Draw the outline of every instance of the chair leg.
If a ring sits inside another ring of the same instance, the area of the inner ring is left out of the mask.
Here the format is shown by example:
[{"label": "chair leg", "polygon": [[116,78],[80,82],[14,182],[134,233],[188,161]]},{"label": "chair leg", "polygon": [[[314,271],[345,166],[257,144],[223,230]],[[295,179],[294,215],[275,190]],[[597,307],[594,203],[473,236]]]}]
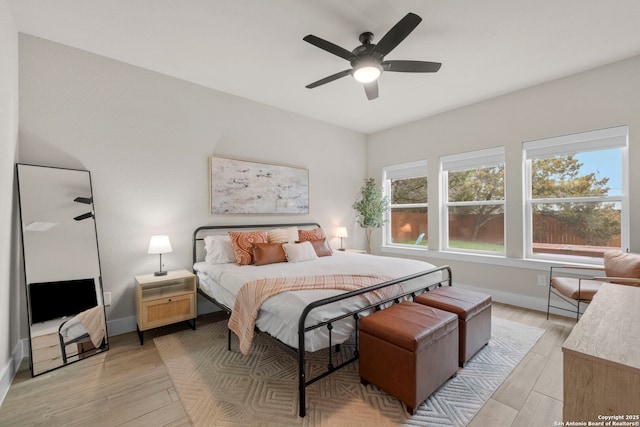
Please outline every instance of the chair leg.
[{"label": "chair leg", "polygon": [[547,320],[549,320],[550,304],[551,289],[552,283],[553,267],[551,267],[550,270],[549,282],[548,291],[548,299],[547,316]]},{"label": "chair leg", "polygon": [[578,294],[577,305],[576,322],[578,322],[579,321],[580,311],[581,291],[581,283],[582,279],[578,279]]}]

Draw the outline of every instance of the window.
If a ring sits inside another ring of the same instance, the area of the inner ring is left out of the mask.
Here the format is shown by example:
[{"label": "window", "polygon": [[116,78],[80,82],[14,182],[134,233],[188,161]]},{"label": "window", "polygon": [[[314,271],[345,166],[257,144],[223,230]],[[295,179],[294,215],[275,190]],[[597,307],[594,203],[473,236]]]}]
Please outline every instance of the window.
[{"label": "window", "polygon": [[605,251],[612,248],[619,249],[628,247],[626,158],[628,127],[612,128],[528,142],[523,143],[526,165],[526,256],[550,259],[566,258],[582,261],[599,261]]},{"label": "window", "polygon": [[501,147],[441,157],[443,195],[442,199],[443,245],[445,249],[469,252],[483,252],[504,254],[504,208],[505,180],[504,149]]},{"label": "window", "polygon": [[390,208],[387,214],[387,220],[384,230],[384,245],[408,245],[419,248],[426,248],[428,240],[427,236],[428,216],[427,175],[427,161],[419,161],[386,167],[383,171],[383,191],[390,201]]}]

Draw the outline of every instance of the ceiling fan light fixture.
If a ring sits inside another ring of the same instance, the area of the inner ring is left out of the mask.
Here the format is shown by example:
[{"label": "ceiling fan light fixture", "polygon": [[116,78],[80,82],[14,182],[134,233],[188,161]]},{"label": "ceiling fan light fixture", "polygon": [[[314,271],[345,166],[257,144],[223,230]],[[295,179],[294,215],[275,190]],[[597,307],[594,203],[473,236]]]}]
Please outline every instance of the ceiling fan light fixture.
[{"label": "ceiling fan light fixture", "polygon": [[418,25],[423,19],[413,13],[408,13],[393,26],[376,44],[372,43],[374,33],[366,32],[360,34],[359,39],[361,45],[350,51],[331,42],[310,34],[304,37],[303,40],[331,54],[346,60],[350,63],[351,67],[304,86],[310,89],[329,83],[344,77],[350,74],[357,82],[363,83],[367,100],[373,100],[378,98],[378,79],[382,72],[420,73],[433,73],[438,71],[442,64],[438,62],[433,62],[410,60],[385,60],[386,56],[398,46]]},{"label": "ceiling fan light fixture", "polygon": [[364,64],[364,65],[357,67],[354,71],[353,75],[356,80],[362,83],[368,83],[376,80],[380,76],[382,69],[379,64]]}]

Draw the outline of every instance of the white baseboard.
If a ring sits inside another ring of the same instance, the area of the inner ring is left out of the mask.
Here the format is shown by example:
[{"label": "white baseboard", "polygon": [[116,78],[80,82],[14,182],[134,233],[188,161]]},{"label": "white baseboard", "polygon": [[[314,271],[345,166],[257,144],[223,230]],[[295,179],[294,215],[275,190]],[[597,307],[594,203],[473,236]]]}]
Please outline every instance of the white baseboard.
[{"label": "white baseboard", "polygon": [[[128,317],[117,319],[107,321],[107,330],[109,336],[114,336],[135,331],[137,330],[136,316],[128,316]],[[201,304],[199,300],[197,314],[199,315],[206,314],[213,312],[218,311],[217,307],[207,301],[202,302]]]},{"label": "white baseboard", "polygon": [[136,316],[128,316],[128,317],[110,320],[107,321],[107,331],[109,336],[121,335],[122,334],[134,331],[137,329]]},{"label": "white baseboard", "polygon": [[8,392],[14,377],[18,370],[23,359],[29,356],[28,339],[21,339],[16,345],[9,360],[5,366],[0,369],[0,405],[1,405]]},{"label": "white baseboard", "polygon": [[[478,286],[455,282],[454,278],[454,286],[459,286],[459,287],[491,295],[493,301],[538,311],[546,313],[548,302],[546,298],[533,297],[520,294],[506,292]],[[551,313],[567,317],[575,317],[567,315],[567,312],[551,308]]]},{"label": "white baseboard", "polygon": [[460,283],[455,281],[453,285],[466,289],[491,295],[493,301],[535,310],[546,312],[547,303],[546,299],[521,295],[478,286],[464,283]]}]

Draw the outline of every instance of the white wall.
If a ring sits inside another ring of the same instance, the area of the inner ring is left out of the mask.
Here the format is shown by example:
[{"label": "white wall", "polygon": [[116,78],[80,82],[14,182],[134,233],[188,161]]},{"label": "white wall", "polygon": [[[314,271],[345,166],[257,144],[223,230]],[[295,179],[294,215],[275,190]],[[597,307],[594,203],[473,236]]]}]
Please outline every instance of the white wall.
[{"label": "white wall", "polygon": [[[107,309],[108,320],[131,319],[134,314],[134,275],[158,270],[158,256],[146,254],[150,235],[169,234],[174,251],[162,257],[167,269],[191,268],[191,239],[194,228],[207,224],[294,222],[320,222],[330,234],[338,225],[348,225],[350,234],[365,244],[354,224],[353,203],[366,173],[366,137],[360,134],[82,51],[26,35],[20,35],[20,162],[88,169],[92,175],[98,235],[105,291],[112,293],[112,306]],[[310,170],[310,211],[308,215],[268,216],[212,215],[208,213],[208,159],[210,155],[305,168]],[[339,238],[331,244],[339,246]]]},{"label": "white wall", "polygon": [[0,0],[0,403],[4,397],[16,368],[14,359],[16,348],[19,343],[21,329],[26,332],[26,325],[20,326],[20,299],[18,293],[20,289],[18,245],[15,220],[16,204],[14,177],[14,165],[17,155],[18,113],[18,35],[16,25],[6,0]]},{"label": "white wall", "polygon": [[438,166],[439,156],[484,148],[506,146],[506,165],[507,255],[512,262],[486,261],[482,264],[459,257],[454,258],[441,254],[429,254],[426,259],[438,265],[451,264],[456,282],[488,290],[501,300],[546,310],[547,289],[536,285],[537,275],[548,273],[547,265],[519,261],[524,255],[522,195],[523,179],[521,143],[525,141],[628,124],[630,131],[630,187],[631,251],[640,252],[640,222],[634,220],[640,217],[640,198],[636,196],[640,187],[640,170],[633,166],[640,164],[640,86],[637,81],[640,74],[640,56],[492,99],[382,132],[370,136],[368,148],[368,176],[381,179],[382,166],[427,158],[430,190],[429,211],[429,244],[438,245],[438,197]]}]

